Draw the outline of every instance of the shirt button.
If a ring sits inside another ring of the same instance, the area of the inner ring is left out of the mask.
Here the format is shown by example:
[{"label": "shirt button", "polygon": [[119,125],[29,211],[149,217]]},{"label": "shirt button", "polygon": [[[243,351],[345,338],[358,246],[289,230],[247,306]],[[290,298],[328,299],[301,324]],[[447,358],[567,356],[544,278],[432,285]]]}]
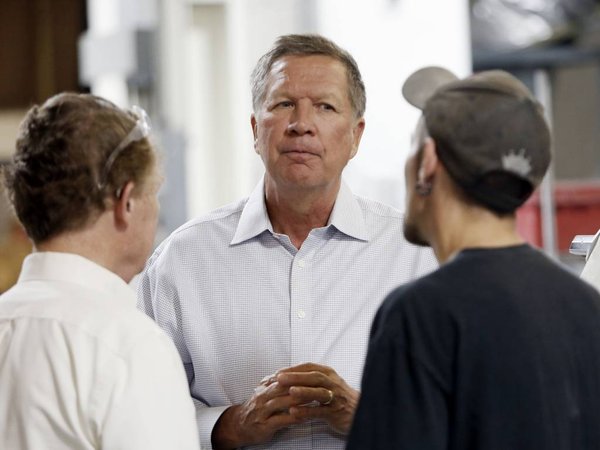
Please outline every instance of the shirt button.
[{"label": "shirt button", "polygon": [[298,262],[298,266],[302,268],[305,267],[305,261],[302,259],[301,258]]},{"label": "shirt button", "polygon": [[304,310],[300,309],[299,311],[298,309],[297,316],[301,319],[305,318],[306,314]]}]

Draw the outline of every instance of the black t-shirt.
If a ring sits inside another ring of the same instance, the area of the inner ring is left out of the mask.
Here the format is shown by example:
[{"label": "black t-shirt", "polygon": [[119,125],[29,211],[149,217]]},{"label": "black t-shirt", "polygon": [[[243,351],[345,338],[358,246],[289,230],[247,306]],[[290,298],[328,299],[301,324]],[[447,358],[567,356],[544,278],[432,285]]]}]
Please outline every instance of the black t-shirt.
[{"label": "black t-shirt", "polygon": [[348,443],[348,449],[467,450],[471,449],[506,450],[600,449],[600,295],[591,287],[527,245],[495,249],[471,249],[463,251],[434,273],[398,288],[387,297],[374,320],[362,385],[362,395]]}]

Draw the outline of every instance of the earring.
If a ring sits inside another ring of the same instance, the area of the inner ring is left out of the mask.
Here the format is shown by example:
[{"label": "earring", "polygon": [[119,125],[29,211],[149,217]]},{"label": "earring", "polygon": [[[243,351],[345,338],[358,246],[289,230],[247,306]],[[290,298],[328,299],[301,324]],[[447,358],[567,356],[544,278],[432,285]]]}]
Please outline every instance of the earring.
[{"label": "earring", "polygon": [[430,182],[420,182],[420,181],[416,183],[415,188],[416,193],[421,196],[427,196],[431,194],[432,190],[432,183]]}]

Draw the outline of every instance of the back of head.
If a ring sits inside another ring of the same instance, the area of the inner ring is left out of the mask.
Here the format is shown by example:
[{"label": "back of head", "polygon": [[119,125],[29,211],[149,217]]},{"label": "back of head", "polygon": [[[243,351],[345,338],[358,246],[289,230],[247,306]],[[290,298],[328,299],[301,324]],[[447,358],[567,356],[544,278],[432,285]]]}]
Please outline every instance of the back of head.
[{"label": "back of head", "polygon": [[153,148],[145,137],[122,145],[123,141],[136,126],[140,118],[131,113],[122,110],[107,100],[88,94],[63,93],[52,97],[41,106],[34,106],[28,112],[20,127],[14,157],[4,170],[5,184],[9,198],[19,219],[33,242],[40,243],[65,232],[81,229],[98,217],[127,181],[133,181],[140,190],[154,167],[156,157]]},{"label": "back of head", "polygon": [[292,34],[279,37],[272,48],[258,60],[251,76],[252,99],[254,111],[258,111],[260,105],[264,98],[267,78],[273,64],[279,59],[286,56],[297,56],[324,55],[340,61],[346,69],[348,80],[349,92],[348,94],[356,117],[363,117],[366,106],[366,96],[364,84],[356,62],[350,54],[332,41],[322,36],[313,34]]},{"label": "back of head", "polygon": [[541,106],[523,84],[511,75],[499,70],[482,72],[460,80],[442,68],[430,67],[416,72],[408,78],[403,87],[403,94],[408,101],[422,110],[428,132],[436,143],[438,157],[452,178],[466,193],[469,197],[485,207],[500,214],[512,213],[524,202],[541,182],[550,163],[550,134]]}]

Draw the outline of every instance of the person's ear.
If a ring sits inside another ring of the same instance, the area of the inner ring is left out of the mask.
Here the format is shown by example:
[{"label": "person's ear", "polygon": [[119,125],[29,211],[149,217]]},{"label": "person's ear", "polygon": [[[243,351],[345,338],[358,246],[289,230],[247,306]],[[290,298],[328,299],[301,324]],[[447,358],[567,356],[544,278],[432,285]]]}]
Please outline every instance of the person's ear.
[{"label": "person's ear", "polygon": [[417,176],[417,182],[426,184],[428,183],[432,183],[438,166],[438,159],[435,141],[431,137],[427,137],[424,141],[422,151],[422,155]]},{"label": "person's ear", "polygon": [[359,146],[364,130],[365,126],[365,122],[364,118],[360,118],[357,122],[353,130],[353,147],[351,151],[350,158],[351,159],[357,154]]},{"label": "person's ear", "polygon": [[258,153],[257,143],[258,135],[258,127],[256,118],[254,113],[252,114],[251,115],[251,125],[253,134],[254,148],[256,153]]},{"label": "person's ear", "polygon": [[132,214],[133,212],[135,199],[133,197],[133,191],[135,186],[132,181],[128,181],[118,192],[113,206],[114,212],[115,224],[119,229],[123,229],[127,228],[131,220]]},{"label": "person's ear", "polygon": [[417,176],[415,189],[418,194],[423,197],[429,196],[432,192],[435,175],[438,165],[438,161],[435,142],[432,138],[427,137],[422,144],[419,165],[417,172]]}]

